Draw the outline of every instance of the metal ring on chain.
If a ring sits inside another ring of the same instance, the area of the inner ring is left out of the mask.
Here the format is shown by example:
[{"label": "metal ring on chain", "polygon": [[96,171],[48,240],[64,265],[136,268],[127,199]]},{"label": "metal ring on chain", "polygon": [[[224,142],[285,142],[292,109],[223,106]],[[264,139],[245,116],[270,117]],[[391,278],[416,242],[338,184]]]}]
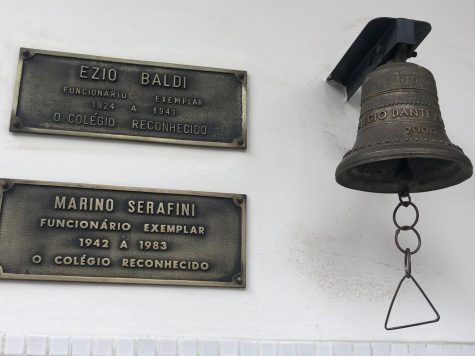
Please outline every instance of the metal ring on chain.
[{"label": "metal ring on chain", "polygon": [[[393,221],[397,228],[403,230],[408,230],[414,228],[417,223],[419,219],[419,211],[415,204],[409,201],[407,202],[400,202],[395,209],[393,213]],[[400,225],[397,221],[397,213],[399,209],[402,206],[406,207],[411,206],[414,208],[416,214],[414,222],[410,225]]]},{"label": "metal ring on chain", "polygon": [[[420,235],[416,229],[412,227],[402,226],[404,227],[402,228],[398,228],[395,234],[395,242],[397,246],[397,247],[402,253],[406,253],[406,250],[409,250],[410,255],[411,254],[414,254],[419,251],[419,250],[421,246],[421,239]],[[398,239],[400,231],[409,231],[407,230],[412,230],[416,235],[418,242],[417,248],[412,251],[410,251],[409,249],[404,250],[399,243]],[[406,227],[408,228],[404,229]]]}]

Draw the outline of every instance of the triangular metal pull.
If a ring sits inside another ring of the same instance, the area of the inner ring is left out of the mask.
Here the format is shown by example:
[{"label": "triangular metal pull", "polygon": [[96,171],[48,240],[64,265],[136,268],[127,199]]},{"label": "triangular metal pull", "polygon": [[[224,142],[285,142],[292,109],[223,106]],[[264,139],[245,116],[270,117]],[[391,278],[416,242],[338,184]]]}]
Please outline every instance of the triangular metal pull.
[{"label": "triangular metal pull", "polygon": [[[385,325],[385,330],[393,330],[411,327],[432,323],[436,322],[440,320],[440,316],[438,312],[428,297],[417,282],[412,275],[405,275],[401,280],[398,285],[394,295],[391,302],[386,318]],[[388,327],[388,323],[393,306],[401,286],[406,278],[411,279],[417,287],[434,312],[436,316],[436,318],[432,320],[403,325],[391,327]]]}]

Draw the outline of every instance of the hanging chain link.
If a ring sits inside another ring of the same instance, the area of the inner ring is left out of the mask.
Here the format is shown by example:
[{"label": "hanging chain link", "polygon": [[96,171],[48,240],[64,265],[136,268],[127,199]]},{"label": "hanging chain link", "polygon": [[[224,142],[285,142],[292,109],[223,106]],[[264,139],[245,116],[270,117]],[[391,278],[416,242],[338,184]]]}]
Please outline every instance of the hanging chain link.
[{"label": "hanging chain link", "polygon": [[[385,329],[390,330],[400,329],[436,322],[440,320],[440,316],[430,300],[412,275],[411,256],[419,251],[421,246],[421,237],[419,233],[415,228],[415,227],[419,220],[419,211],[415,204],[411,200],[409,193],[399,193],[399,203],[396,207],[393,213],[393,222],[397,229],[395,233],[395,243],[397,247],[404,255],[405,274],[399,283],[393,297],[387,313],[385,324]],[[432,320],[397,326],[393,327],[389,327],[388,324],[389,319],[395,300],[402,284],[406,278],[413,281],[428,303],[436,315],[436,318]],[[417,239],[417,246],[412,250],[409,248],[403,248],[399,242],[399,238],[401,231],[412,231],[415,235]],[[411,225],[402,225],[398,222],[397,217],[398,212],[401,207],[406,208],[412,207],[415,212],[415,218]]]},{"label": "hanging chain link", "polygon": [[[395,235],[395,243],[399,250],[403,253],[412,255],[418,252],[421,246],[421,238],[419,232],[414,228],[418,222],[419,218],[419,211],[415,204],[412,203],[410,195],[403,196],[400,192],[399,197],[399,203],[396,207],[393,213],[393,221],[397,229]],[[406,249],[402,248],[399,242],[399,236],[401,231],[409,231],[409,230],[413,232],[417,238],[417,246],[414,250]],[[397,213],[401,207],[407,208],[412,207],[415,212],[415,219],[411,225],[400,225],[397,220]]]}]

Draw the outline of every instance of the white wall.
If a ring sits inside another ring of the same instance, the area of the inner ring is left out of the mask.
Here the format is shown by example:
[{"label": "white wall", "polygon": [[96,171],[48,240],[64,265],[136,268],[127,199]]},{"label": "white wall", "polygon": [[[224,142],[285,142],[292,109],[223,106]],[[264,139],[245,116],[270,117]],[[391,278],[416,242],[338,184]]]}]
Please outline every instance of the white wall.
[{"label": "white wall", "polygon": [[[473,1],[426,1],[404,0],[394,1],[250,0],[124,1],[0,0],[0,176],[28,179],[244,193],[248,194],[248,286],[246,290],[150,286],[136,286],[0,281],[0,331],[9,334],[115,335],[142,335],[306,339],[475,341],[474,179],[452,188],[413,196],[421,211],[420,229],[424,246],[414,258],[413,272],[443,315],[440,323],[405,331],[387,332],[383,329],[385,313],[393,291],[403,272],[403,255],[394,247],[391,216],[397,197],[347,190],[334,183],[334,170],[346,150],[353,144],[359,110],[359,95],[346,104],[343,94],[323,81],[366,23],[376,16],[407,17],[430,21],[434,29],[419,49],[418,63],[429,68],[437,78],[441,106],[449,137],[475,160],[475,105],[475,26]],[[249,146],[247,152],[87,139],[11,134],[8,130],[19,46],[133,59],[248,70],[249,79]]]}]

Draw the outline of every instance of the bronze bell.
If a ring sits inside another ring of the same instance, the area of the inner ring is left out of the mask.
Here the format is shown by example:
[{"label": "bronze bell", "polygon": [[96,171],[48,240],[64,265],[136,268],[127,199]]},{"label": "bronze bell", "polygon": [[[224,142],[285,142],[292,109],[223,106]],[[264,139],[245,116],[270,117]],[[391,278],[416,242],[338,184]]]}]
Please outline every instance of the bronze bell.
[{"label": "bronze bell", "polygon": [[361,112],[356,141],[353,149],[346,153],[336,170],[336,181],[346,187],[364,191],[384,193],[417,192],[436,190],[457,184],[469,178],[473,170],[470,160],[466,157],[461,148],[450,142],[447,136],[439,107],[435,79],[430,71],[418,65],[404,61],[415,54],[414,50],[430,30],[430,25],[425,22],[402,19],[378,18],[369,23],[328,79],[346,85],[349,97],[353,94],[362,82]]},{"label": "bronze bell", "polygon": [[370,73],[365,79],[362,87],[361,110],[355,147],[346,154],[336,170],[336,179],[339,184],[349,188],[365,191],[384,193],[396,193],[404,191],[417,192],[436,190],[457,184],[469,178],[472,174],[472,166],[470,160],[466,157],[461,148],[451,143],[446,133],[439,107],[435,80],[430,71],[416,64],[403,62],[395,62],[382,65]]}]

